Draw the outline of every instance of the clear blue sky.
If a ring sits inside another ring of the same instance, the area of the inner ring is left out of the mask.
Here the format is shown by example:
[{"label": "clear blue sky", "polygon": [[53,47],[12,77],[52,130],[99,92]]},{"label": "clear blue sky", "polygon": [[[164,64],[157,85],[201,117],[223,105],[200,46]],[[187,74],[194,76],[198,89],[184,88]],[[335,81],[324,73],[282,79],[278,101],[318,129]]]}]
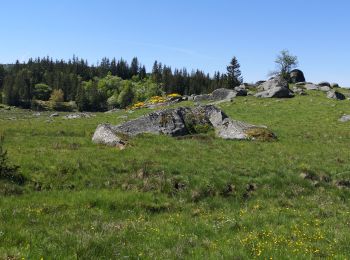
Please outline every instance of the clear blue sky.
[{"label": "clear blue sky", "polygon": [[274,60],[277,53],[284,48],[299,57],[299,66],[304,72],[307,80],[315,82],[325,80],[339,83],[350,88],[350,0],[295,0],[291,1],[281,0],[179,0],[175,1],[157,0],[131,0],[127,1],[95,0],[0,0],[0,21],[1,25],[0,40],[0,63],[11,63],[17,59],[26,60],[30,57],[44,56],[49,55],[55,58],[71,58],[74,54],[93,63],[103,57],[122,57],[129,60],[136,55],[149,71],[155,59],[173,67],[199,68],[211,73],[218,70],[223,72],[232,56],[236,56],[239,60],[245,81],[250,82],[266,78],[268,72],[274,69]]}]

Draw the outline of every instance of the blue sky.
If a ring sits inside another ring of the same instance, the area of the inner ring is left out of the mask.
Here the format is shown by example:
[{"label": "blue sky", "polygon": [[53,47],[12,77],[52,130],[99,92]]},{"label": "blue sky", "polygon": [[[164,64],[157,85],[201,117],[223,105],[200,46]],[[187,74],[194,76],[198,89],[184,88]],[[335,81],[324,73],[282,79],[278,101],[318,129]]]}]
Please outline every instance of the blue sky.
[{"label": "blue sky", "polygon": [[217,70],[224,72],[227,64],[233,55],[238,58],[245,81],[250,82],[266,78],[269,71],[275,69],[274,60],[279,51],[286,49],[299,57],[299,68],[303,70],[308,81],[318,82],[324,80],[339,83],[350,88],[350,14],[350,1],[344,0],[325,1],[321,0],[296,0],[290,1],[278,0],[247,0],[243,1],[227,0],[179,0],[175,1],[155,0],[114,1],[108,0],[0,0],[0,21],[2,30],[0,35],[0,63],[11,63],[17,59],[26,60],[30,57],[44,56],[49,55],[55,58],[71,58],[74,54],[87,60],[91,63],[95,63],[103,57],[122,57],[128,60],[135,56],[150,70],[154,60],[179,68],[185,67],[189,70],[196,68],[212,73]]}]

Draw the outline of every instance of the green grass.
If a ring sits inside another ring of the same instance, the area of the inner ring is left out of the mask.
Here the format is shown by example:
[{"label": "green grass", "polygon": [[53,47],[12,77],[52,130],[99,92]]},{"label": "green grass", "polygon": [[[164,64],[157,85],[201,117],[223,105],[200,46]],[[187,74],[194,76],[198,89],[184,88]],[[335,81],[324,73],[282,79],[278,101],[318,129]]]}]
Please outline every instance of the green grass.
[{"label": "green grass", "polygon": [[[350,257],[350,189],[336,187],[335,181],[350,179],[350,124],[337,121],[342,114],[350,114],[350,102],[329,100],[320,92],[309,92],[309,96],[298,96],[292,99],[257,99],[253,97],[239,97],[233,102],[219,104],[231,118],[259,125],[265,125],[278,136],[277,141],[270,142],[254,141],[229,141],[216,138],[211,134],[202,134],[188,138],[173,138],[165,136],[143,135],[131,140],[125,150],[91,144],[91,137],[97,125],[104,122],[115,124],[137,117],[151,110],[139,110],[131,114],[123,111],[112,114],[97,113],[93,118],[69,120],[59,117],[47,123],[48,113],[35,118],[30,111],[18,110],[0,111],[0,131],[5,137],[5,147],[12,163],[19,165],[21,171],[29,180],[25,185],[21,186],[0,181],[0,258],[51,259],[103,259],[126,258],[134,259],[205,258],[213,259],[222,258],[300,259],[320,257],[344,259]],[[301,173],[317,176],[318,182],[300,177]],[[321,177],[329,176],[331,181]]]}]

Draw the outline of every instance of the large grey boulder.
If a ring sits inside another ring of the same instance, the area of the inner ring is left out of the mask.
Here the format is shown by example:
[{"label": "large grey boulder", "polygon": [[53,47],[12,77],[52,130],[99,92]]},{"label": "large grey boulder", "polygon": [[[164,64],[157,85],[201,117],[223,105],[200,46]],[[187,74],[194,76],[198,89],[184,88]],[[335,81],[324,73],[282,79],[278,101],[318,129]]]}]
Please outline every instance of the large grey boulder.
[{"label": "large grey boulder", "polygon": [[95,131],[93,137],[92,136],[92,141],[97,144],[102,144],[110,146],[116,146],[123,145],[124,143],[116,134],[114,129],[112,125],[106,124],[100,124]]},{"label": "large grey boulder", "polygon": [[279,87],[289,88],[288,83],[288,82],[282,78],[278,76],[274,77],[273,77],[267,81],[264,82],[260,85],[257,87],[261,90],[268,90],[272,88]]},{"label": "large grey boulder", "polygon": [[301,70],[295,69],[290,72],[290,76],[292,83],[306,82],[305,81],[304,73]]},{"label": "large grey boulder", "polygon": [[254,96],[261,98],[289,98],[294,97],[294,95],[292,91],[289,88],[277,86],[261,92],[259,92]]},{"label": "large grey boulder", "polygon": [[323,81],[318,84],[320,86],[324,86],[331,87],[331,84],[329,82]]},{"label": "large grey boulder", "polygon": [[327,92],[331,90],[332,89],[328,86],[319,86],[319,90],[325,92]]},{"label": "large grey boulder", "polygon": [[332,90],[332,91],[327,92],[327,98],[339,100],[345,100],[346,98],[342,93],[335,91]]},{"label": "large grey boulder", "polygon": [[255,94],[256,97],[265,98],[289,98],[294,96],[293,92],[289,89],[288,82],[282,78],[278,76],[274,77],[263,83],[257,88],[261,90],[261,91]]},{"label": "large grey boulder", "polygon": [[193,98],[194,102],[209,101],[223,101],[227,100],[228,101],[237,96],[246,96],[247,94],[247,90],[243,88],[238,87],[234,89],[235,90],[224,88],[220,88],[215,90],[210,94],[206,94],[198,95]]},{"label": "large grey boulder", "polygon": [[130,136],[132,137],[142,133],[165,134],[165,135],[178,136],[184,135],[188,133],[185,123],[183,119],[183,114],[187,113],[188,108],[180,108],[176,109],[168,109],[154,112],[149,114],[113,127],[113,130],[117,133],[121,133],[124,135]]},{"label": "large grey boulder", "polygon": [[[93,143],[103,144],[111,146],[123,146],[125,143],[125,138],[133,137],[142,133],[163,134],[171,136],[182,136],[190,134],[195,134],[198,128],[207,129],[213,128],[218,137],[226,139],[260,139],[260,133],[265,138],[268,131],[265,127],[257,126],[230,119],[224,112],[212,105],[200,106],[192,108],[186,107],[182,107],[157,111],[133,120],[115,126],[107,124],[100,124],[97,128],[92,139]],[[274,138],[273,134],[269,132],[268,136]]]},{"label": "large grey boulder", "polygon": [[245,85],[241,85],[239,86],[234,88],[235,93],[236,91],[236,96],[247,96],[248,92],[247,88],[249,88],[249,86],[246,87]]},{"label": "large grey boulder", "polygon": [[212,98],[211,94],[204,94],[200,95],[197,95],[193,97],[193,101],[196,102],[204,101],[208,101],[212,100]]},{"label": "large grey boulder", "polygon": [[306,84],[304,87],[306,90],[319,90],[319,86],[311,83]]},{"label": "large grey boulder", "polygon": [[305,90],[296,86],[295,87],[294,86],[292,90],[295,94],[302,95],[306,95],[308,94],[304,91]]},{"label": "large grey boulder", "polygon": [[213,100],[217,101],[218,100],[228,100],[237,96],[237,92],[231,89],[224,88],[220,88],[215,90],[214,90],[211,95]]},{"label": "large grey boulder", "polygon": [[332,83],[331,86],[331,88],[339,88],[339,84],[337,83]]},{"label": "large grey boulder", "polygon": [[253,125],[238,121],[229,119],[230,118],[224,118],[224,120],[218,124],[217,123],[216,129],[216,133],[218,137],[225,139],[247,139],[247,130],[251,129],[256,127]]}]

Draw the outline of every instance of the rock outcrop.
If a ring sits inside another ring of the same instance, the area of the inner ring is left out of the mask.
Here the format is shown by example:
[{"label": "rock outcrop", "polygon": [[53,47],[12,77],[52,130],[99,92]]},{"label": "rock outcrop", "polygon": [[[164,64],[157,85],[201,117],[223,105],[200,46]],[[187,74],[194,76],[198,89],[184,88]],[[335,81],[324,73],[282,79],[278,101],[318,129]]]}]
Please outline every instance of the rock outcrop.
[{"label": "rock outcrop", "polygon": [[296,86],[295,87],[294,86],[292,90],[295,94],[302,95],[306,95],[308,94],[304,91],[305,90]]},{"label": "rock outcrop", "polygon": [[195,134],[200,132],[204,129],[214,129],[217,136],[224,139],[237,139],[241,140],[246,139],[274,139],[275,137],[273,133],[266,129],[266,127],[258,126],[230,119],[224,112],[212,105],[200,106],[192,108],[186,107],[182,107],[157,111],[133,120],[115,126],[107,124],[100,124],[97,128],[92,139],[93,143],[103,144],[111,146],[124,146],[126,138],[133,137],[142,133],[163,134],[171,136],[182,136],[190,134]]},{"label": "rock outcrop", "polygon": [[294,96],[293,92],[289,89],[288,82],[285,80],[279,77],[275,77],[263,83],[257,88],[261,90],[261,91],[255,94],[256,97],[265,98],[289,98],[294,97]]},{"label": "rock outcrop", "polygon": [[305,82],[305,79],[304,74],[301,70],[295,69],[290,72],[290,74],[291,82],[294,83]]},{"label": "rock outcrop", "polygon": [[240,86],[241,87],[237,87],[234,89],[220,88],[215,90],[210,94],[204,94],[195,96],[193,99],[195,102],[206,101],[219,101],[226,100],[228,101],[237,96],[247,96],[247,91],[244,87]]},{"label": "rock outcrop", "polygon": [[274,87],[265,91],[260,92],[254,95],[257,97],[264,98],[289,98],[294,97],[294,95],[290,90],[289,88],[281,87]]},{"label": "rock outcrop", "polygon": [[331,86],[331,88],[339,88],[339,84],[337,83],[332,83]]},{"label": "rock outcrop", "polygon": [[331,84],[329,82],[324,81],[322,82],[321,82],[317,85],[321,86],[324,86],[331,87]]},{"label": "rock outcrop", "polygon": [[319,90],[325,92],[331,91],[331,88],[328,86],[319,86]]},{"label": "rock outcrop", "polygon": [[327,93],[327,98],[339,100],[344,100],[347,98],[341,93],[333,90],[328,92]]},{"label": "rock outcrop", "polygon": [[311,83],[306,84],[304,87],[306,90],[319,90],[319,86]]}]

